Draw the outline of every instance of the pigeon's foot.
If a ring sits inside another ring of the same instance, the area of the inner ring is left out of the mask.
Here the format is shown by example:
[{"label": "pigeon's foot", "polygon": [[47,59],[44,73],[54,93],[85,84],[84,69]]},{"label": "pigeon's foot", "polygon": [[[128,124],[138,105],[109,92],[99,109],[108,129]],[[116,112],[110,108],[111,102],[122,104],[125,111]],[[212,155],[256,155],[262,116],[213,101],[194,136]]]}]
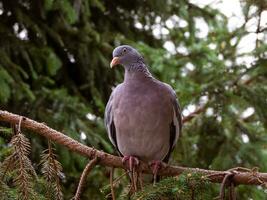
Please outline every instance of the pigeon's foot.
[{"label": "pigeon's foot", "polygon": [[129,169],[131,173],[139,164],[139,159],[137,157],[131,156],[124,156],[122,159],[123,164],[127,166]]},{"label": "pigeon's foot", "polygon": [[132,192],[136,192],[137,190],[137,183],[138,175],[136,171],[137,166],[138,168],[139,163],[139,159],[137,157],[131,156],[124,156],[122,159],[123,164],[127,166],[130,172],[131,184],[132,182],[131,187]]},{"label": "pigeon's foot", "polygon": [[158,172],[160,169],[166,166],[166,164],[159,160],[155,160],[150,162],[149,163],[149,164],[152,170],[153,176],[153,183],[155,184],[157,182]]}]

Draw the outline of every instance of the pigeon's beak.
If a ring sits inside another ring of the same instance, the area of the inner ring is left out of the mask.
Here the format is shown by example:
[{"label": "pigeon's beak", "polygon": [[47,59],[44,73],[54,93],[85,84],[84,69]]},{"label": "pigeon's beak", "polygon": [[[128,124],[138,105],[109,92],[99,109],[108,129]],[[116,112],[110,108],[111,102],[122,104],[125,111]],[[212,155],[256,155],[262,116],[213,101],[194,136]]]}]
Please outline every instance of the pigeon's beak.
[{"label": "pigeon's beak", "polygon": [[111,69],[112,68],[117,65],[121,63],[120,62],[119,57],[114,57],[111,62],[110,65]]}]

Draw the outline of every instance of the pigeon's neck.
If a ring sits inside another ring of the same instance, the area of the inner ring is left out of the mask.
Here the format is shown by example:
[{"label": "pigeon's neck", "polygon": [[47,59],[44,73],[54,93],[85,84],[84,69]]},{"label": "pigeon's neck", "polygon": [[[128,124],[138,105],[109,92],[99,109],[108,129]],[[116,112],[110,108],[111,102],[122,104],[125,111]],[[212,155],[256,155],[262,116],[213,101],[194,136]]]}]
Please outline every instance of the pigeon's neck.
[{"label": "pigeon's neck", "polygon": [[125,67],[125,72],[124,81],[127,81],[135,79],[149,79],[153,78],[151,73],[149,71],[147,67],[144,63],[138,62],[139,63],[134,63],[130,65]]}]

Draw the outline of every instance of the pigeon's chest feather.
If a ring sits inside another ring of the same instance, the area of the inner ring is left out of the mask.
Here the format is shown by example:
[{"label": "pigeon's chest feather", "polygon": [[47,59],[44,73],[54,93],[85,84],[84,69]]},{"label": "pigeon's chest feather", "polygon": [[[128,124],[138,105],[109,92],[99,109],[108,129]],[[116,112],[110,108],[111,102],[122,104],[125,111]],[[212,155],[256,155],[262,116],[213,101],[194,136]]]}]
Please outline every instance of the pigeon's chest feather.
[{"label": "pigeon's chest feather", "polygon": [[161,103],[158,101],[159,93],[158,95],[157,91],[148,91],[135,89],[137,90],[132,89],[128,89],[123,91],[118,98],[117,104],[115,108],[121,108],[123,109],[118,109],[128,112],[133,112],[143,108],[145,106],[147,111],[153,109],[153,105],[152,107],[151,104],[156,104]]},{"label": "pigeon's chest feather", "polygon": [[133,116],[139,120],[145,122],[149,123],[156,123],[152,121],[149,119],[153,116],[157,119],[164,118],[168,121],[169,115],[168,117],[169,112],[172,108],[170,106],[169,98],[166,98],[166,94],[162,91],[160,87],[156,86],[151,87],[151,85],[141,85],[127,86],[123,87],[116,96],[116,103],[114,106],[114,112],[115,116],[119,118],[124,122],[121,123],[130,123],[132,121],[131,118]]}]

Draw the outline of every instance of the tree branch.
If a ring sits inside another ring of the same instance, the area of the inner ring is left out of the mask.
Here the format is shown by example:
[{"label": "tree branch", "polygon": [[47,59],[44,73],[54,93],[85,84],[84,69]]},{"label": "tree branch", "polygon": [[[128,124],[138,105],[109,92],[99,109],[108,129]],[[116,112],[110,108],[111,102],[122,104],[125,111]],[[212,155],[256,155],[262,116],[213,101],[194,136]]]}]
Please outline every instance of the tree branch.
[{"label": "tree branch", "polygon": [[183,117],[182,122],[183,124],[187,122],[192,120],[195,116],[205,111],[207,107],[206,104],[205,105],[198,107],[195,111],[191,113],[187,116]]},{"label": "tree branch", "polygon": [[[119,168],[125,168],[122,162],[120,157],[109,154],[84,145],[61,133],[49,127],[43,123],[39,123],[35,121],[25,117],[24,116],[21,123],[21,127],[32,131],[68,148],[70,150],[80,154],[91,159],[98,157],[99,161],[98,163],[105,166]],[[229,171],[222,171],[208,170],[196,168],[187,168],[189,167],[172,166],[168,165],[159,171],[159,175],[168,176],[173,176],[178,175],[186,171],[196,173],[200,173],[204,175],[208,175],[211,182],[221,183],[226,175],[229,174]],[[261,185],[267,182],[267,173],[261,173],[251,170],[251,172],[237,172],[232,179],[235,184],[256,185]],[[21,116],[7,112],[7,111],[0,110],[0,121],[14,124],[18,124]],[[140,162],[139,171],[148,174],[153,174],[150,168],[145,162]]]}]

